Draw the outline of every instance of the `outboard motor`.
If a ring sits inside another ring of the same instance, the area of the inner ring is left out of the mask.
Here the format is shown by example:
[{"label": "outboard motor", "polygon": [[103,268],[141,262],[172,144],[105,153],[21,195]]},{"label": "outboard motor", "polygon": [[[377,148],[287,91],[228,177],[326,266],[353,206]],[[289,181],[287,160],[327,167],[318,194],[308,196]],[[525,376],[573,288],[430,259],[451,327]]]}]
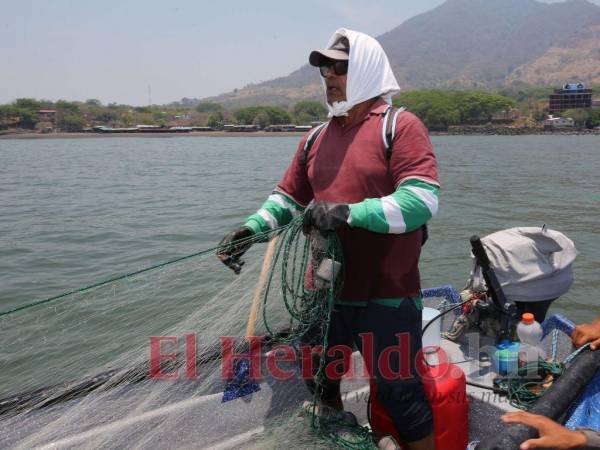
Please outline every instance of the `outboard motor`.
[{"label": "outboard motor", "polygon": [[463,301],[471,299],[465,306],[462,315],[457,318],[446,337],[455,340],[468,329],[476,329],[483,334],[494,337],[498,340],[509,337],[511,325],[525,312],[532,312],[538,322],[542,322],[551,303],[569,290],[574,280],[572,264],[577,255],[574,243],[562,233],[544,227],[520,227],[503,230],[479,239],[476,235],[470,239],[473,250],[473,268],[466,286],[461,295]]}]

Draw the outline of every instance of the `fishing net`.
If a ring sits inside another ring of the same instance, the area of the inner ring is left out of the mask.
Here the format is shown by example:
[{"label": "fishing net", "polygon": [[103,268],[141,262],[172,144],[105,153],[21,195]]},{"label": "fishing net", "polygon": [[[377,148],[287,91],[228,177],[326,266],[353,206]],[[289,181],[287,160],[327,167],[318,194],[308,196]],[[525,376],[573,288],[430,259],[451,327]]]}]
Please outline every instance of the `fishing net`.
[{"label": "fishing net", "polygon": [[[46,299],[0,313],[0,338],[3,345],[0,361],[0,448],[335,448],[362,449],[375,447],[367,426],[368,381],[362,376],[361,358],[353,354],[351,376],[342,380],[343,406],[357,418],[320,409],[302,378],[307,378],[299,363],[300,345],[308,335],[324,348],[333,301],[343,282],[343,272],[335,269],[344,262],[336,237],[303,236],[300,217],[286,227],[249,239],[257,242],[275,242],[272,258],[264,255],[265,245],[253,245],[246,255],[247,263],[237,277],[215,259],[216,247],[55,297]],[[441,330],[450,328],[459,300],[456,292],[449,288],[425,291],[425,305],[443,311]],[[309,372],[316,393],[323,374],[324,359],[318,356]],[[237,357],[228,372],[227,367],[227,342]],[[253,335],[264,338],[254,341],[243,338],[253,323]]]},{"label": "fishing net", "polygon": [[[0,313],[0,339],[4,343],[0,365],[0,447],[29,448],[201,447],[222,448],[283,448],[318,447],[373,448],[368,429],[345,422],[342,416],[318,414],[314,397],[304,385],[297,360],[285,355],[286,348],[298,353],[300,340],[308,333],[325,343],[333,300],[343,281],[334,268],[343,263],[340,247],[335,237],[327,239],[314,235],[307,238],[301,232],[301,217],[285,228],[251,238],[262,243],[277,236],[276,248],[264,282],[258,282],[265,246],[254,245],[245,256],[249,262],[237,277],[215,259],[217,247],[53,298],[43,300]],[[233,378],[240,375],[238,361],[247,361],[259,371],[260,393],[242,395],[248,380],[231,383],[232,373],[224,373],[223,342],[233,343],[232,351],[236,356],[250,352],[248,358],[234,358]],[[364,411],[367,399],[364,380],[343,382],[345,401],[353,394],[359,422],[365,424]],[[263,336],[258,351],[244,339],[253,299],[259,298],[254,336]],[[317,358],[311,377],[318,384],[323,372],[323,358]],[[283,353],[274,370],[265,356],[271,351]],[[223,403],[223,390],[233,392],[234,400]],[[329,276],[320,273],[324,259],[329,263]],[[255,349],[261,357],[254,361],[250,356]],[[152,364],[157,353],[161,353],[158,366]]]}]

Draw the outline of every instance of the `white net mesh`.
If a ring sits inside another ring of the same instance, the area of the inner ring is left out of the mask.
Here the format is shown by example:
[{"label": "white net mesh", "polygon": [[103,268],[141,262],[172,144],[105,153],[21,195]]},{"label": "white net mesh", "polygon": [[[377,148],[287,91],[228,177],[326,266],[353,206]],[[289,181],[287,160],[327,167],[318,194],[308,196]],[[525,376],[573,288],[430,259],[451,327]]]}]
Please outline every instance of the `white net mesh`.
[{"label": "white net mesh", "polygon": [[[278,363],[278,368],[293,374],[292,379],[277,379],[263,356],[270,348],[267,340],[260,361],[262,378],[260,392],[222,404],[226,380],[222,374],[220,339],[225,336],[234,337],[241,353],[251,304],[257,289],[264,291],[265,285],[257,286],[264,245],[255,245],[246,256],[249,263],[238,277],[219,264],[212,252],[6,315],[1,317],[0,338],[11,344],[0,365],[0,431],[0,446],[20,448],[91,448],[146,447],[179,448],[200,447],[233,448],[244,446],[289,447],[289,441],[326,447],[332,444],[310,432],[310,414],[300,414],[302,402],[313,399],[301,380],[296,362]],[[300,233],[286,242],[280,241],[269,279],[268,302],[264,316],[262,300],[257,316],[255,335],[260,336],[296,327],[296,334],[282,340],[292,344],[302,324],[297,318],[290,324],[290,314],[302,316],[306,311],[298,307],[297,288],[302,289],[307,248]],[[177,345],[162,343],[161,353],[176,352],[176,362],[163,359],[162,371],[168,375],[178,370],[178,379],[160,380],[149,377],[150,336],[177,337]],[[192,334],[197,347],[193,354],[197,378],[188,380],[190,343],[184,337]],[[286,280],[286,294],[282,295],[282,270]],[[265,328],[263,317],[267,317],[269,329]],[[349,384],[346,389],[354,391],[356,386]],[[344,442],[353,443],[350,434]]]}]

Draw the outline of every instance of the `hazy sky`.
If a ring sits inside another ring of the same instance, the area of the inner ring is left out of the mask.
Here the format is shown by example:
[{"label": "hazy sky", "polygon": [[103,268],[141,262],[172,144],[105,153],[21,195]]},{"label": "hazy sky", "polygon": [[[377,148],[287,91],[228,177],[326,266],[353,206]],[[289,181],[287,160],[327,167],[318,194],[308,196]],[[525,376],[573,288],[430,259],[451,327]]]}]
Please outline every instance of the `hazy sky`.
[{"label": "hazy sky", "polygon": [[278,0],[228,1],[84,0],[0,0],[0,103],[9,102],[19,97],[78,100],[97,98],[106,103],[115,102],[139,105],[148,103],[148,86],[151,86],[152,103],[167,103],[185,97],[204,97],[225,92],[234,88],[288,74],[306,62],[310,49],[324,46],[332,32],[339,27],[353,28],[376,36],[395,27],[408,18],[439,5],[445,0],[370,0],[336,1],[308,0],[296,2]]}]

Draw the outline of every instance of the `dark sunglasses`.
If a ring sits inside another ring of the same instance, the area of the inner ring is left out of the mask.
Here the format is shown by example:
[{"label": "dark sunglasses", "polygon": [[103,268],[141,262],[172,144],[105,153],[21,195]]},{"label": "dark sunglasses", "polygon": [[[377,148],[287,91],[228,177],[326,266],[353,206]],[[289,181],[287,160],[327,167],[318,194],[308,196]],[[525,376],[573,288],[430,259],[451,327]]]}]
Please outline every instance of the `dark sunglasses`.
[{"label": "dark sunglasses", "polygon": [[346,75],[348,71],[348,60],[340,60],[334,61],[332,60],[319,67],[320,73],[322,77],[326,77],[331,70],[337,75]]}]

